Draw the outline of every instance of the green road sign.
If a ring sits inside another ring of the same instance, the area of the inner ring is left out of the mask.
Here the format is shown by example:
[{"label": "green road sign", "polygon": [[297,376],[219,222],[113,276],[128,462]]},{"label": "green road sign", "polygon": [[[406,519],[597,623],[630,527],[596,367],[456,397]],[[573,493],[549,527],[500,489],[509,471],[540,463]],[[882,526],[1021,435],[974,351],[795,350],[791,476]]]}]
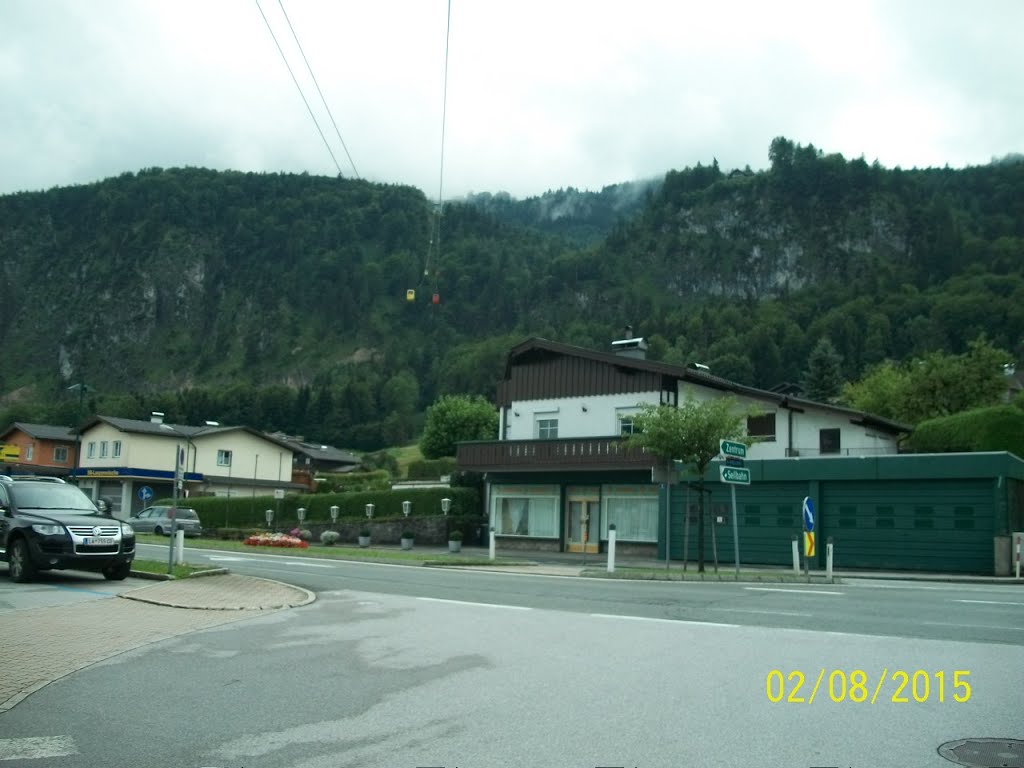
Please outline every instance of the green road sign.
[{"label": "green road sign", "polygon": [[749,485],[751,481],[750,478],[750,470],[746,468],[741,468],[722,465],[720,468],[720,477],[723,483],[742,484]]},{"label": "green road sign", "polygon": [[746,446],[742,443],[726,440],[720,440],[720,452],[725,455],[742,458],[746,457],[747,450]]}]

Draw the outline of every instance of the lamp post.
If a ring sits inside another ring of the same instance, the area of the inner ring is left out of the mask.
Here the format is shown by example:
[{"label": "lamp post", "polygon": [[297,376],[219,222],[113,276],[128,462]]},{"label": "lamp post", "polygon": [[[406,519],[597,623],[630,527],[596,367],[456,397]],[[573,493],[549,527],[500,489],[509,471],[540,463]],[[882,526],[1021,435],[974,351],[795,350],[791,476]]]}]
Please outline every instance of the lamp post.
[{"label": "lamp post", "polygon": [[332,522],[332,527],[337,525],[336,524],[339,512],[339,505],[332,505],[330,508],[330,514]]},{"label": "lamp post", "polygon": [[[190,437],[179,431],[169,424],[161,423],[159,428],[167,430],[180,438],[185,438],[187,445],[184,460],[182,459],[180,442],[176,441],[174,446],[175,450],[173,477],[172,501],[174,513],[171,519],[171,524],[168,559],[168,574],[172,574],[176,533],[177,533],[177,519],[179,491],[182,487],[182,477],[187,474],[189,452],[194,446]],[[181,470],[184,465],[184,474]]]},{"label": "lamp post", "polygon": [[450,510],[452,501],[450,498],[442,498],[441,503],[442,510],[444,515],[446,516]]},{"label": "lamp post", "polygon": [[81,465],[80,457],[81,451],[81,433],[82,421],[84,420],[83,411],[85,394],[94,390],[84,383],[77,383],[68,387],[68,391],[77,392],[79,399],[77,413],[78,421],[78,425],[76,429],[76,442],[75,465],[73,471],[76,483],[79,483],[79,472]]},{"label": "lamp post", "polygon": [[306,509],[300,506],[297,510],[297,517],[299,522],[300,530],[305,518]]},{"label": "lamp post", "polygon": [[411,511],[411,501],[402,501],[402,512],[407,519]]}]

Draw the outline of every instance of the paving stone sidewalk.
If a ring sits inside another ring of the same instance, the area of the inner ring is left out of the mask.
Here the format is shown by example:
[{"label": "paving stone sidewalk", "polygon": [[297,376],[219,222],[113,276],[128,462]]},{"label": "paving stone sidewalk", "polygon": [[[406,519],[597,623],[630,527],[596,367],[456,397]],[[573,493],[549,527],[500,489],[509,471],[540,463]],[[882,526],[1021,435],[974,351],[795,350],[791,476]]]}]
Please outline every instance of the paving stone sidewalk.
[{"label": "paving stone sidewalk", "polygon": [[9,710],[32,693],[53,682],[90,665],[148,644],[189,633],[312,602],[316,596],[306,590],[269,580],[231,574],[161,582],[125,592],[116,597],[104,598],[76,604],[19,610],[0,617],[0,648],[4,649],[4,674],[0,676],[0,713]]}]

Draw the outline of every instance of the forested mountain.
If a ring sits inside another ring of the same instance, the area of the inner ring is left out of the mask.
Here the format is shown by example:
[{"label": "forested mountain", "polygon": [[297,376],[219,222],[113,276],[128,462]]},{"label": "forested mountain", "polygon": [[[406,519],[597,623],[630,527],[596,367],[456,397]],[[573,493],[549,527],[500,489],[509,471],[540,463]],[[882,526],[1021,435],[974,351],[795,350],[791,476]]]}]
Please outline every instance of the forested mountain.
[{"label": "forested mountain", "polygon": [[[0,418],[73,423],[81,409],[141,418],[156,408],[181,421],[212,419],[298,433],[346,447],[370,449],[414,437],[423,409],[443,392],[479,393],[492,398],[508,347],[532,335],[605,349],[627,323],[651,341],[651,357],[677,362],[703,362],[719,375],[762,388],[802,378],[811,349],[826,336],[839,354],[844,378],[854,380],[874,363],[939,351],[962,352],[980,333],[1019,359],[1024,348],[1024,163],[1017,158],[970,169],[890,170],[777,138],[770,147],[771,170],[723,172],[715,163],[669,172],[657,183],[622,184],[592,194],[567,189],[521,202],[502,195],[477,195],[444,207],[440,241],[431,242],[433,208],[421,190],[338,178],[154,168],[89,185],[0,197]],[[66,388],[82,381],[90,387],[87,403]]]}]

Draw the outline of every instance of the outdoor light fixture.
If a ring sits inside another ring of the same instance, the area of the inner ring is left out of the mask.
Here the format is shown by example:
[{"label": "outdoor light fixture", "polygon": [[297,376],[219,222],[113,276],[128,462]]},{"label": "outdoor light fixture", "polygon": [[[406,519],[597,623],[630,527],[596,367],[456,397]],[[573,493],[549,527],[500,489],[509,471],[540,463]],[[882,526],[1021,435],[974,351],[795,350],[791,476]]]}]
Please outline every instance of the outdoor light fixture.
[{"label": "outdoor light fixture", "polygon": [[336,523],[339,512],[339,507],[336,505],[332,505],[330,508],[330,512],[332,523]]},{"label": "outdoor light fixture", "polygon": [[365,513],[367,518],[372,518],[375,506],[372,502],[365,505]]},{"label": "outdoor light fixture", "polygon": [[441,501],[441,506],[444,514],[447,515],[450,510],[451,506],[451,498],[443,498]]},{"label": "outdoor light fixture", "polygon": [[297,508],[297,514],[298,520],[301,524],[303,522],[305,517],[306,509],[302,507]]},{"label": "outdoor light fixture", "polygon": [[405,517],[408,517],[411,511],[411,501],[402,501],[402,510]]}]

